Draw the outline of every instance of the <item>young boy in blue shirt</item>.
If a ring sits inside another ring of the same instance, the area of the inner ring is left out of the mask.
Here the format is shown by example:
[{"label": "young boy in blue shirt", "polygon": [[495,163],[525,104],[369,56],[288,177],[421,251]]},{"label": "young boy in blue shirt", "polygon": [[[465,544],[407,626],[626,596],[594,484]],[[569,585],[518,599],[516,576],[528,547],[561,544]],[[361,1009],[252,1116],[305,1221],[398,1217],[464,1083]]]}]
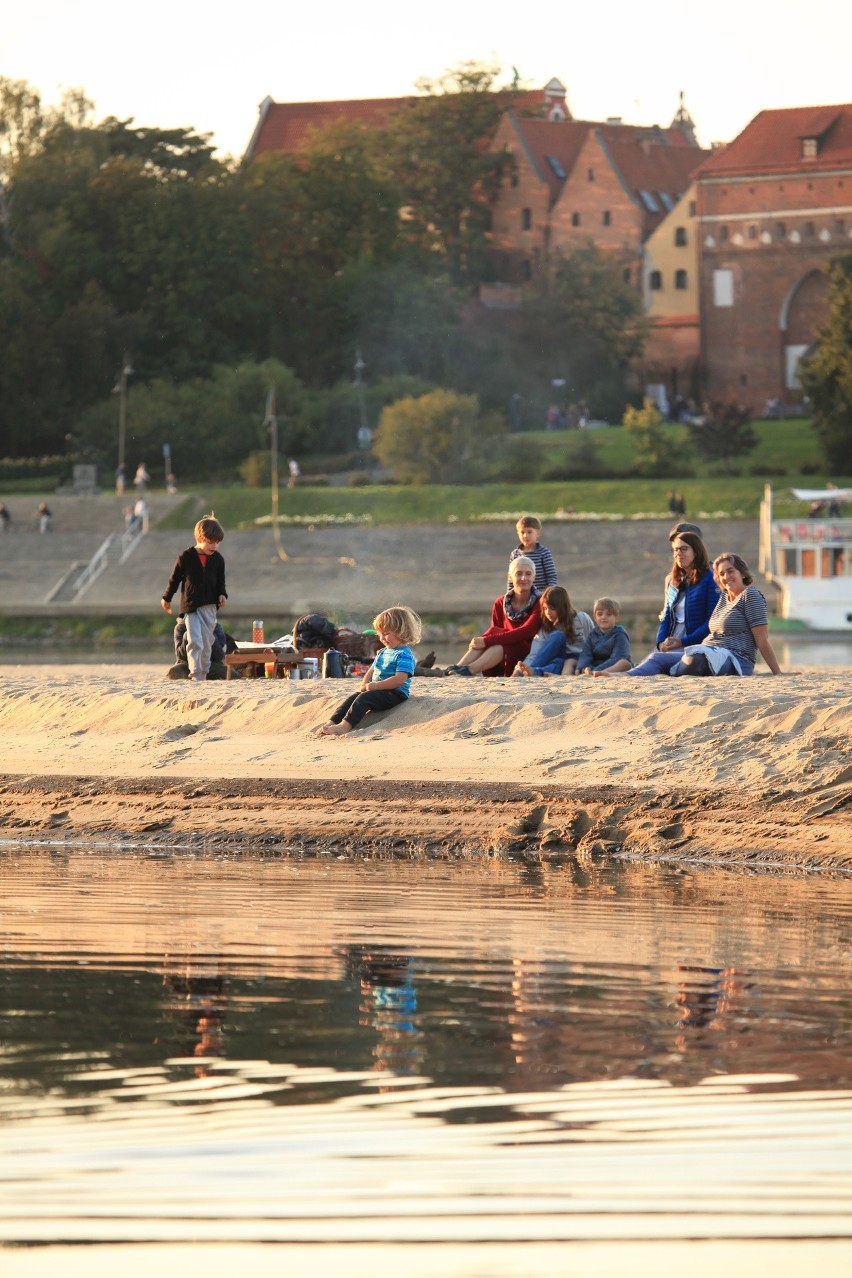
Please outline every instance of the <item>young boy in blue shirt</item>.
[{"label": "young boy in blue shirt", "polygon": [[632,669],[628,634],[619,623],[620,607],[616,600],[602,596],[594,602],[593,617],[595,624],[577,659],[576,673],[594,675],[615,673]]},{"label": "young boy in blue shirt", "polygon": [[362,678],[359,692],[348,697],[336,708],[329,721],[318,729],[318,736],[342,736],[352,731],[369,711],[388,710],[408,699],[416,661],[409,645],[419,643],[422,631],[420,618],[408,607],[399,605],[381,612],[374,620],[373,625],[383,645],[370,668]]}]

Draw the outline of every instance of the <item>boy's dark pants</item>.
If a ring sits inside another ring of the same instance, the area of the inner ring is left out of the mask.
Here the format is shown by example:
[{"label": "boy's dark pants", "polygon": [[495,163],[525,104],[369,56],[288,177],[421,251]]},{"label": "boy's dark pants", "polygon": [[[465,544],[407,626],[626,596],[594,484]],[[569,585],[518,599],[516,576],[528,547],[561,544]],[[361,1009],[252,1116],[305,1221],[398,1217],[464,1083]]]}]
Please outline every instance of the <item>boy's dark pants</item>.
[{"label": "boy's dark pants", "polygon": [[371,710],[376,711],[390,709],[408,698],[398,689],[389,690],[370,690],[353,694],[340,704],[331,716],[331,722],[339,723],[345,719],[354,729],[360,723],[366,713]]}]

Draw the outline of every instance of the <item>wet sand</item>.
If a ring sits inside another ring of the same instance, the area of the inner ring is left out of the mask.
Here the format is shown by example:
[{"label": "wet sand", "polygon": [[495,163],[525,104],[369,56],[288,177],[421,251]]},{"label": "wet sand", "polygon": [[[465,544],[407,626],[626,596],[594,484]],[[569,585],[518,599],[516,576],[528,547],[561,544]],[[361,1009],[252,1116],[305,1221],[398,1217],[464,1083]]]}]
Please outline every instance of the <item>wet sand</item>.
[{"label": "wet sand", "polygon": [[417,679],[411,701],[343,738],[317,738],[312,733],[354,683],[245,680],[195,685],[165,681],[162,667],[88,667],[55,670],[5,667],[0,708],[0,842],[131,843],[159,849],[219,846],[289,854],[424,857],[490,856],[542,861],[616,856],[843,873],[852,871],[852,688],[845,670],[736,680],[601,679],[503,680]]}]

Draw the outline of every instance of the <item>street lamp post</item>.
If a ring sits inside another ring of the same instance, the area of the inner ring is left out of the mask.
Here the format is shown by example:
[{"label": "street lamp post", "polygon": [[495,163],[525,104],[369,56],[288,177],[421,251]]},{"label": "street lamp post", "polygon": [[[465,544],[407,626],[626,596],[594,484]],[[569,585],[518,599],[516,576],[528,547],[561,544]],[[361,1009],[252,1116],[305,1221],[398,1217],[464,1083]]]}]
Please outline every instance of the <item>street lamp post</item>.
[{"label": "street lamp post", "polygon": [[119,379],[113,391],[119,394],[119,424],[118,447],[118,467],[124,467],[125,463],[126,428],[126,417],[127,383],[128,379],[134,372],[130,362],[130,356],[124,353]]},{"label": "street lamp post", "polygon": [[371,445],[372,433],[367,424],[363,379],[363,373],[365,365],[359,348],[356,352],[356,361],[354,366],[355,376],[355,384],[358,392],[360,424],[357,434],[357,441],[361,456],[362,466],[366,466],[366,454]]}]

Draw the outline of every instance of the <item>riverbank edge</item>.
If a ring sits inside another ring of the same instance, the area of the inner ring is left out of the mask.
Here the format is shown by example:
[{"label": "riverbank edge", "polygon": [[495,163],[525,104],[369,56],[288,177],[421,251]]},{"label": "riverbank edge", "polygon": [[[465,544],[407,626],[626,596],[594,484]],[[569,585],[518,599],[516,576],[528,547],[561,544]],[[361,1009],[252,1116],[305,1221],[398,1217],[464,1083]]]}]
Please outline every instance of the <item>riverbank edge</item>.
[{"label": "riverbank edge", "polygon": [[25,852],[28,847],[83,848],[163,856],[205,853],[313,858],[433,860],[484,860],[587,867],[613,859],[673,863],[692,870],[702,866],[778,874],[825,873],[840,876],[852,875],[852,793],[847,785],[802,792],[770,788],[738,795],[609,786],[567,788],[557,785],[524,786],[506,782],[472,783],[407,781],[259,780],[76,777],[0,775],[0,854]]}]

